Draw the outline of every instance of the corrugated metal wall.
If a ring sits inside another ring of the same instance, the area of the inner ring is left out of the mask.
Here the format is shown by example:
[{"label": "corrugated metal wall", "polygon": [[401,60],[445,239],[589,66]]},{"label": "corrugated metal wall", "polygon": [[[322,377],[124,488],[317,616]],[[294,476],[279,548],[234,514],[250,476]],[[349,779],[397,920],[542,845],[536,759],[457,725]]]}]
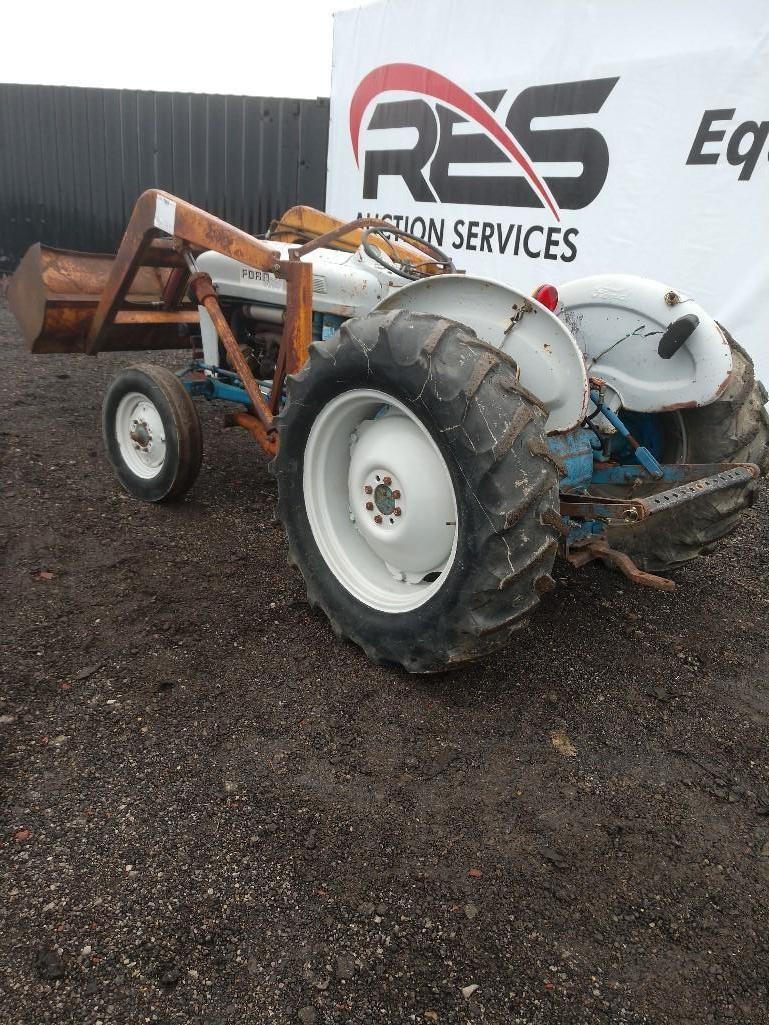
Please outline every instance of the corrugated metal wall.
[{"label": "corrugated metal wall", "polygon": [[54,246],[96,252],[114,252],[136,197],[147,187],[161,187],[251,232],[263,232],[271,220],[295,203],[324,206],[328,128],[328,99],[307,100],[0,84],[0,271],[11,269],[30,243],[39,240]]}]

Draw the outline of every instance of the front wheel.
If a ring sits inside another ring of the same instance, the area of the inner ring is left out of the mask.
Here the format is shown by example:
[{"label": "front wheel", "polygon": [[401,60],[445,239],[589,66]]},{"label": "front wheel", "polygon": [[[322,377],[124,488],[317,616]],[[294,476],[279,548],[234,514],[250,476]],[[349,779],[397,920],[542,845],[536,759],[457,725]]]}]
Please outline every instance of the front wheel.
[{"label": "front wheel", "polygon": [[374,661],[398,664],[413,672],[434,672],[472,661],[506,645],[551,583],[550,572],[558,543],[557,477],[544,440],[545,409],[517,386],[515,365],[502,352],[478,340],[468,328],[436,317],[399,311],[348,321],[331,341],[312,346],[307,365],[288,382],[288,400],[280,419],[280,448],[273,465],[279,484],[279,510],[288,534],[290,557],[303,574],[311,602],[324,610],[336,632],[356,642]]},{"label": "front wheel", "polygon": [[131,494],[145,501],[156,503],[180,499],[193,484],[201,467],[203,447],[200,421],[192,399],[177,376],[165,368],[150,364],[140,364],[125,369],[112,382],[105,397],[102,410],[103,437],[108,456],[123,487]]}]

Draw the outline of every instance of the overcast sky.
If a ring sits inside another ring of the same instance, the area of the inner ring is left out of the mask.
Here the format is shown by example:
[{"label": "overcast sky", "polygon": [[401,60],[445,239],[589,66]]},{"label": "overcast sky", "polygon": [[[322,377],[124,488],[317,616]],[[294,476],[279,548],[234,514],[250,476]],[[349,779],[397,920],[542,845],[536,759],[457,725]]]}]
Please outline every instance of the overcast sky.
[{"label": "overcast sky", "polygon": [[36,0],[18,0],[2,4],[0,82],[151,89],[172,91],[303,97],[329,96],[331,71],[332,12],[365,5],[373,0],[223,0],[203,2],[171,0]]}]

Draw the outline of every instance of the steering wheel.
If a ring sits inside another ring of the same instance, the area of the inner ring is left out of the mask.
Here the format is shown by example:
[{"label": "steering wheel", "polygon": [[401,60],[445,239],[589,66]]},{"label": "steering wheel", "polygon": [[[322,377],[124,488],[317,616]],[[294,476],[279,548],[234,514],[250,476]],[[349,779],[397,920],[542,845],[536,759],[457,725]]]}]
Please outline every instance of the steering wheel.
[{"label": "steering wheel", "polygon": [[[394,226],[389,228],[377,227],[370,227],[364,230],[361,239],[361,246],[368,257],[389,272],[393,272],[410,280],[417,280],[429,275],[429,272],[420,268],[437,264],[444,268],[444,272],[453,272],[455,268],[452,260],[438,248],[422,239]],[[396,252],[388,235],[400,238],[418,246],[425,254],[427,259],[413,263]],[[386,256],[381,249],[368,240],[375,234],[389,246],[390,253]]]}]

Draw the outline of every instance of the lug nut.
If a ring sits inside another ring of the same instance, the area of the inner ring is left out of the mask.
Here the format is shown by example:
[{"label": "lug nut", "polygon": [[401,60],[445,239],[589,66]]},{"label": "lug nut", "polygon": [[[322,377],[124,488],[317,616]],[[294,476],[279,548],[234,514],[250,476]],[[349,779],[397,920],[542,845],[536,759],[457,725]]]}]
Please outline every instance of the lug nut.
[{"label": "lug nut", "polygon": [[365,503],[365,509],[369,511],[373,510],[374,506],[373,502],[369,501]]},{"label": "lug nut", "polygon": [[393,511],[394,516],[399,517],[397,516],[401,516],[402,512],[401,508],[398,506],[396,506]]},{"label": "lug nut", "polygon": [[380,514],[376,514],[374,518],[374,522],[378,524],[382,524],[382,517]]},{"label": "lug nut", "polygon": [[364,489],[364,493],[368,495],[370,495],[373,493],[373,489],[371,485],[365,485]]},{"label": "lug nut", "polygon": [[392,493],[392,497],[397,500],[401,498],[401,492],[398,490],[393,490]]},{"label": "lug nut", "polygon": [[384,485],[389,486],[392,482],[392,478],[389,476],[384,476],[383,481]]}]

